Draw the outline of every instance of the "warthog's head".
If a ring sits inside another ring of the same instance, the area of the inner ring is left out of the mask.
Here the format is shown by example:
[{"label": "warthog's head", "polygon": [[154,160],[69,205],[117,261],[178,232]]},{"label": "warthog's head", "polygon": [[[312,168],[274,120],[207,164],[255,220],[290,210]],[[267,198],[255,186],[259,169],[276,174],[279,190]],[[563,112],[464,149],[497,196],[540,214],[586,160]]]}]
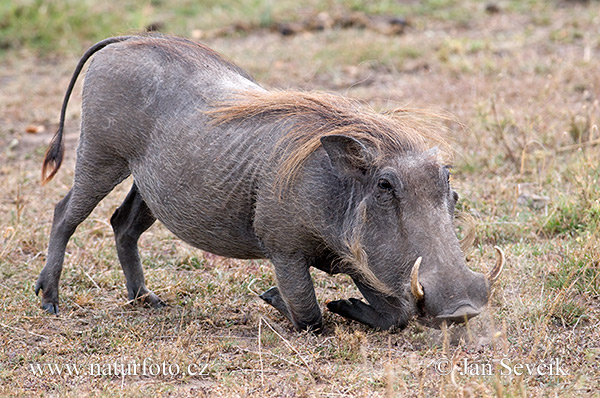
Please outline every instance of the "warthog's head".
[{"label": "warthog's head", "polygon": [[355,279],[362,292],[375,310],[394,320],[395,326],[402,326],[411,315],[416,315],[426,325],[437,327],[443,322],[449,323],[462,322],[479,314],[487,302],[491,286],[501,271],[504,256],[499,248],[500,259],[488,276],[468,269],[453,223],[454,209],[459,195],[451,188],[449,168],[441,163],[436,149],[424,152],[410,151],[399,154],[382,156],[356,139],[341,135],[321,138],[322,143],[337,173],[351,177],[353,184],[354,209],[345,226],[351,262],[361,276]]}]

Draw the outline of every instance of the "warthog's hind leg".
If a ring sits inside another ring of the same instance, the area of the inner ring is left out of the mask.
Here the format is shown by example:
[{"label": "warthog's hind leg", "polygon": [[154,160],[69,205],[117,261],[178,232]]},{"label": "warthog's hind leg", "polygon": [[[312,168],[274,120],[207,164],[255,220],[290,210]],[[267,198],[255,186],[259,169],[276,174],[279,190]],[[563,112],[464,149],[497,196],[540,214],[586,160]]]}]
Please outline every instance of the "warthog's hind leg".
[{"label": "warthog's hind leg", "polygon": [[79,224],[84,221],[100,201],[119,183],[130,174],[126,164],[103,153],[91,151],[87,151],[85,145],[80,145],[76,166],[73,186],[66,196],[55,206],[53,222],[50,235],[46,264],[40,274],[35,286],[35,294],[42,290],[42,308],[53,315],[58,313],[58,290],[67,242]]},{"label": "warthog's hind leg", "polygon": [[72,209],[71,200],[73,189],[55,206],[46,264],[39,276],[35,285],[35,292],[37,296],[42,289],[42,301],[41,308],[52,314],[58,314],[58,287],[63,265],[66,246],[69,239],[74,232],[77,226],[87,215],[74,218],[68,214],[70,209]]},{"label": "warthog's hind leg", "polygon": [[118,257],[126,278],[126,284],[129,300],[139,300],[149,304],[156,309],[165,306],[165,303],[156,295],[146,288],[143,271],[138,249],[138,241],[141,234],[147,230],[156,220],[139,193],[135,182],[121,206],[114,213],[111,218],[111,222],[115,235],[116,246]]}]

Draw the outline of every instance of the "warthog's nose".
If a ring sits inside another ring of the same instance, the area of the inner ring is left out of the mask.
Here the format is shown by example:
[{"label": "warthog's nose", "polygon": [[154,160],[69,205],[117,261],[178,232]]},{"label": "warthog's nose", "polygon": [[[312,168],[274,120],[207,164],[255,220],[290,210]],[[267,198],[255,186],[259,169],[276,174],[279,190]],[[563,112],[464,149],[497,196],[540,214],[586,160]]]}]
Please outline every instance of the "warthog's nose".
[{"label": "warthog's nose", "polygon": [[448,325],[454,323],[463,323],[467,321],[467,320],[476,316],[481,312],[480,310],[475,308],[469,304],[466,304],[459,307],[451,313],[445,314],[441,314],[435,317],[433,321],[437,324],[440,324],[445,321]]}]

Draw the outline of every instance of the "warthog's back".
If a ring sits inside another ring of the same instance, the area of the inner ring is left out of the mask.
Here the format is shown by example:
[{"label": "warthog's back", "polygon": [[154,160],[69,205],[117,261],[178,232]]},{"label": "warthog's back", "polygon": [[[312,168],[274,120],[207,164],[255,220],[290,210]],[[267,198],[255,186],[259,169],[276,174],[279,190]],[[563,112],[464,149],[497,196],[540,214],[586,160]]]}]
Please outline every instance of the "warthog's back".
[{"label": "warthog's back", "polygon": [[205,113],[211,104],[230,99],[239,91],[262,90],[245,72],[205,47],[182,39],[142,37],[111,45],[96,54],[87,72],[84,90],[82,133],[79,156],[93,156],[99,152],[109,152],[128,163],[140,192],[153,214],[175,234],[188,243],[214,253],[231,257],[250,258],[265,257],[253,230],[252,222],[257,191],[272,172],[266,161],[277,139],[263,129],[239,129],[212,125]]}]

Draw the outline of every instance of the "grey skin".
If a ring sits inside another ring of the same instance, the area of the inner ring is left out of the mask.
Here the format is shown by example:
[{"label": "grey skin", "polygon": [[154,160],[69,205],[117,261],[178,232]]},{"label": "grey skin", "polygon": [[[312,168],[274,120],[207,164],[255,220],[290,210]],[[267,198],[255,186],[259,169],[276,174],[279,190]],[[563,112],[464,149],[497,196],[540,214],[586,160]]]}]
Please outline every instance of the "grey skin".
[{"label": "grey skin", "polygon": [[[48,151],[46,160],[54,163],[54,175],[62,158],[62,130],[67,102],[82,65],[95,53],[86,75],[83,91],[82,122],[73,186],[55,208],[46,264],[35,286],[36,295],[42,289],[42,308],[51,313],[58,313],[58,288],[67,242],[78,226],[113,188],[131,174],[135,181],[128,196],[111,218],[119,260],[124,271],[129,299],[144,301],[158,308],[165,304],[146,287],[137,245],[140,235],[158,219],[177,237],[197,248],[223,256],[246,259],[268,258],[273,264],[278,285],[262,294],[262,298],[284,314],[298,330],[322,330],[322,317],[309,271],[312,266],[329,273],[349,273],[368,303],[355,299],[328,302],[328,310],[380,330],[405,327],[414,316],[433,327],[443,321],[460,322],[479,313],[488,300],[489,284],[484,276],[467,269],[452,225],[453,211],[457,198],[448,181],[448,172],[429,151],[397,153],[376,166],[369,163],[376,150],[344,134],[321,138],[322,146],[309,156],[283,202],[274,192],[275,177],[286,147],[277,144],[294,120],[279,123],[255,117],[235,123],[213,124],[205,112],[216,102],[228,100],[241,91],[263,90],[246,73],[207,48],[182,39],[165,37],[118,37],[99,42],[82,57],[64,99],[60,127]],[[344,230],[362,202],[367,207],[361,239],[370,269],[394,294],[383,294],[371,287],[361,275],[342,261]],[[418,278],[426,296],[417,301],[410,292],[410,271],[418,256],[424,258]]]}]

